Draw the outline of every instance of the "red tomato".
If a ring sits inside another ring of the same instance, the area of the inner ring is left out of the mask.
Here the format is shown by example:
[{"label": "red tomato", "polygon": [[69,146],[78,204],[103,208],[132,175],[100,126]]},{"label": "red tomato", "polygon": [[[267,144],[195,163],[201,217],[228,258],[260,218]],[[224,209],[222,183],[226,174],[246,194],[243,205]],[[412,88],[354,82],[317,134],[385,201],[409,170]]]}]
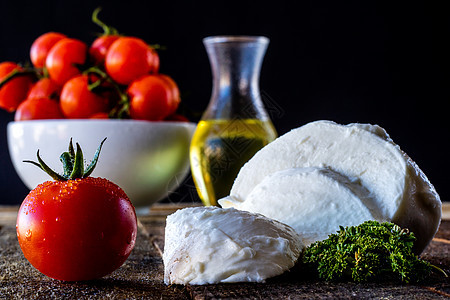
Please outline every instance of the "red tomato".
[{"label": "red tomato", "polygon": [[19,210],[16,225],[18,241],[25,257],[34,267],[47,276],[64,281],[78,281],[99,278],[110,273],[122,265],[128,257],[134,247],[137,233],[137,221],[134,207],[125,193],[122,189],[107,179],[89,177],[96,165],[104,139],[101,143],[89,166],[85,169],[83,156],[80,146],[76,143],[76,152],[70,139],[69,152],[65,152],[60,156],[64,169],[63,174],[59,174],[50,169],[41,159],[38,151],[37,155],[39,163],[27,161],[39,166],[55,180],[42,183],[30,192],[24,200]]},{"label": "red tomato", "polygon": [[101,112],[108,112],[110,107],[108,99],[88,90],[88,77],[85,75],[80,75],[71,79],[63,86],[60,97],[60,104],[64,115],[68,118],[88,118],[92,115]]},{"label": "red tomato", "polygon": [[174,113],[177,109],[181,100],[180,98],[180,94],[179,89],[176,83],[170,76],[163,74],[159,74],[158,76],[167,83],[171,90],[172,94],[172,101],[170,101],[170,102],[172,106],[170,109]]},{"label": "red tomato", "polygon": [[33,85],[28,94],[27,99],[40,98],[47,98],[58,99],[59,97],[60,87],[54,81],[49,78],[42,78]]},{"label": "red tomato", "polygon": [[103,35],[94,40],[94,41],[90,47],[89,50],[90,57],[92,58],[94,64],[99,65],[104,63],[107,51],[114,41],[115,41],[120,37],[117,35]]},{"label": "red tomato", "polygon": [[156,121],[161,120],[174,113],[177,108],[180,101],[178,89],[173,81],[174,80],[167,80],[168,76],[159,74],[143,76],[129,85],[127,92],[130,97],[130,114],[131,118],[136,119],[149,120]]},{"label": "red tomato", "polygon": [[[23,75],[25,76],[19,76],[12,79],[3,84],[0,89],[0,108],[4,109],[10,112],[16,110],[20,103],[26,100],[27,94],[33,83],[32,77]],[[0,83],[9,75],[15,70],[22,70],[16,63],[10,62],[4,62],[0,64]]]},{"label": "red tomato", "polygon": [[109,119],[109,114],[105,112],[99,112],[101,113],[96,113],[90,116],[89,118],[92,119]]},{"label": "red tomato", "polygon": [[57,84],[62,85],[70,79],[80,73],[78,66],[85,64],[87,51],[87,46],[84,42],[74,39],[66,38],[57,42],[51,49],[46,59],[46,65],[50,78],[54,80]]},{"label": "red tomato", "polygon": [[61,111],[59,104],[56,100],[54,100],[47,98],[30,98],[21,103],[16,110],[14,120],[19,121],[37,119],[60,119],[65,118]]},{"label": "red tomato", "polygon": [[48,32],[38,37],[33,43],[30,50],[30,56],[32,64],[36,67],[40,68],[44,67],[47,55],[51,48],[60,40],[67,37],[65,35],[60,33],[54,32]]},{"label": "red tomato", "polygon": [[151,72],[156,72],[159,67],[159,58],[156,58],[157,54],[154,50],[141,39],[132,37],[119,37],[110,47],[106,55],[105,66],[107,73],[117,82],[125,85],[130,83],[138,78]]},{"label": "red tomato", "polygon": [[156,51],[156,50],[150,47],[149,50],[152,53],[147,55],[152,58],[149,58],[149,60],[151,60],[149,73],[154,74],[158,73],[160,65],[160,61],[159,56]]},{"label": "red tomato", "polygon": [[135,211],[129,199],[122,189],[108,180],[101,178],[86,177],[87,178],[64,181],[48,181],[39,185],[29,193],[20,207],[17,220],[17,234],[20,246],[27,260],[43,274],[56,279],[67,281],[89,280],[102,277],[112,272],[123,264],[131,252],[135,243],[137,228]]}]

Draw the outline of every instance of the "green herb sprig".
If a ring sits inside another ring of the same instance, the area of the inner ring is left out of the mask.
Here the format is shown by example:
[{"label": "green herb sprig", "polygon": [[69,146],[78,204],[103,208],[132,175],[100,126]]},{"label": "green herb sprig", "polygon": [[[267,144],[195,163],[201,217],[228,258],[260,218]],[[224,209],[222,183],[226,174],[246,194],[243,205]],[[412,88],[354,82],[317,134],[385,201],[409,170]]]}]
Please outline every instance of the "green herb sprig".
[{"label": "green herb sprig", "polygon": [[375,221],[367,221],[357,226],[341,227],[337,234],[331,234],[328,239],[314,243],[306,249],[303,258],[303,263],[309,268],[316,270],[319,278],[329,281],[342,281],[351,280],[357,282],[364,282],[396,277],[405,283],[418,282],[429,276],[433,267],[443,271],[427,262],[418,258],[413,252],[413,244],[416,239],[413,233],[392,223],[382,223]]}]

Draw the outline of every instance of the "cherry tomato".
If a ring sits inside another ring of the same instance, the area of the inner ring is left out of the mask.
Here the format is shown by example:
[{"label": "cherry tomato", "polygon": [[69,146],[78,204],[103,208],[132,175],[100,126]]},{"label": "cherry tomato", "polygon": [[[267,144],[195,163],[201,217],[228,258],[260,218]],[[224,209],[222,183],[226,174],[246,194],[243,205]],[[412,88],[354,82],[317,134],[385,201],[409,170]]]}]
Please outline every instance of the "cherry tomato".
[{"label": "cherry tomato", "polygon": [[151,52],[151,56],[149,53],[149,55],[151,58],[150,68],[149,73],[154,74],[158,73],[160,65],[160,61],[159,56],[156,51],[156,50],[150,47],[149,50]]},{"label": "cherry tomato", "polygon": [[103,35],[94,40],[92,44],[89,49],[89,53],[91,58],[92,59],[94,64],[97,65],[103,64],[105,60],[106,54],[108,50],[114,41],[115,41],[120,37],[117,35]]},{"label": "cherry tomato", "polygon": [[47,55],[50,50],[57,42],[66,37],[65,35],[60,33],[54,32],[48,32],[38,37],[33,43],[30,50],[30,56],[32,64],[36,67],[40,68],[44,67]]},{"label": "cherry tomato", "polygon": [[40,98],[47,98],[58,99],[59,97],[60,87],[54,81],[49,78],[42,78],[33,85],[28,94],[27,99]]},{"label": "cherry tomato", "polygon": [[181,100],[180,98],[180,94],[179,89],[176,83],[170,76],[163,74],[159,74],[158,76],[167,83],[171,90],[172,96],[172,101],[170,101],[170,102],[172,106],[170,109],[174,113],[177,109]]},{"label": "cherry tomato", "polygon": [[89,90],[89,84],[87,75],[80,75],[71,79],[63,86],[60,97],[60,104],[64,115],[68,118],[88,118],[95,113],[104,112],[108,112],[110,107],[108,99]]},{"label": "cherry tomato", "polygon": [[[29,76],[23,75],[11,79],[3,84],[0,89],[0,107],[10,112],[16,110],[20,103],[26,100],[27,94],[33,83],[33,79]],[[10,62],[4,62],[0,64],[0,82],[6,79],[13,71],[22,69],[16,63]]]},{"label": "cherry tomato", "polygon": [[30,98],[21,103],[18,107],[15,113],[14,120],[19,121],[37,119],[60,119],[65,118],[61,111],[59,104],[56,100],[54,100],[47,98]]},{"label": "cherry tomato", "polygon": [[138,119],[156,121],[161,120],[174,113],[177,108],[180,101],[178,89],[173,81],[166,78],[169,76],[159,74],[145,76],[131,83],[127,91],[130,98],[130,116],[134,119]]},{"label": "cherry tomato", "polygon": [[57,42],[51,49],[46,59],[46,65],[50,78],[54,80],[57,84],[62,85],[76,75],[80,74],[79,66],[80,66],[86,63],[87,46],[84,42],[74,39],[66,38]]},{"label": "cherry tomato", "polygon": [[99,112],[94,114],[89,117],[91,119],[109,119],[109,114],[105,112]]},{"label": "cherry tomato", "polygon": [[141,39],[133,37],[119,37],[110,47],[106,54],[105,67],[108,74],[118,83],[126,85],[142,76],[152,72],[157,72],[159,65],[159,58],[156,58],[157,54],[154,50]]},{"label": "cherry tomato", "polygon": [[[25,257],[34,267],[47,276],[60,280],[69,281],[89,280],[102,277],[112,272],[123,264],[130,254],[135,244],[137,229],[137,221],[134,208],[124,191],[114,183],[103,178],[86,177],[86,173],[80,174],[81,178],[47,181],[39,185],[26,196],[19,210],[16,224],[18,241]],[[66,160],[75,158],[73,165],[78,165],[80,161],[77,157],[80,150],[77,143],[77,152],[74,156],[66,152],[67,156]]]}]

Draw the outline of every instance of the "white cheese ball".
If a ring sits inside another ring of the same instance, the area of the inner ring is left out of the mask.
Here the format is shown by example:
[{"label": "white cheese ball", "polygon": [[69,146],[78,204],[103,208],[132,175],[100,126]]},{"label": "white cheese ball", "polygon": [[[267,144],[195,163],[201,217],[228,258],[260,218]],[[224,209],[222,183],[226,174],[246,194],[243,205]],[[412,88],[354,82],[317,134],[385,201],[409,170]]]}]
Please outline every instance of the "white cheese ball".
[{"label": "white cheese ball", "polygon": [[[420,169],[389,137],[385,130],[377,125],[363,124],[340,125],[330,121],[316,121],[293,130],[280,137],[259,151],[241,169],[227,198],[218,202],[224,207],[242,207],[251,212],[264,213],[260,210],[265,207],[264,214],[270,218],[275,218],[289,225],[293,225],[292,221],[288,221],[275,210],[269,211],[268,207],[273,206],[274,194],[268,198],[260,193],[257,205],[244,204],[252,193],[267,176],[286,169],[312,167],[329,169],[347,178],[352,182],[357,182],[368,191],[369,198],[362,201],[375,220],[393,222],[414,232],[417,238],[415,249],[420,254],[434,236],[440,223],[441,213],[441,201],[434,188]],[[353,208],[345,205],[340,213],[352,212]],[[319,232],[323,224],[318,221],[313,221]],[[321,201],[321,197],[315,196],[308,202]],[[334,231],[338,231],[340,225],[336,222]],[[284,201],[299,201],[295,197]],[[304,229],[296,227],[300,235]],[[293,188],[299,183],[291,182]],[[298,219],[304,216],[299,213]]]},{"label": "white cheese ball", "polygon": [[262,282],[271,277],[279,275],[293,267],[298,259],[304,247],[298,235],[291,227],[260,215],[234,209],[224,209],[216,207],[196,207],[182,209],[168,216],[166,221],[165,236],[165,244],[163,256],[164,268],[164,283],[169,284],[191,284],[195,285],[210,284],[225,282]]}]

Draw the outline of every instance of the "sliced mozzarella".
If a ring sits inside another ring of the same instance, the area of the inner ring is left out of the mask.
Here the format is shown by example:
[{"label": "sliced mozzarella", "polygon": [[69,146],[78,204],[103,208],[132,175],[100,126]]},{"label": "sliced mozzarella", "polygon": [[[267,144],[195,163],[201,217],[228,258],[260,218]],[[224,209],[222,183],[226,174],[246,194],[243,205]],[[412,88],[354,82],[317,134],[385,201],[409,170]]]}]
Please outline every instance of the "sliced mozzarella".
[{"label": "sliced mozzarella", "polygon": [[[293,168],[275,172],[267,176],[258,184],[254,188],[247,197],[245,201],[236,203],[235,208],[259,213],[289,225],[297,231],[302,239],[303,243],[307,246],[315,241],[326,239],[329,234],[335,233],[339,226],[348,226],[359,225],[365,221],[380,218],[379,211],[370,211],[365,203],[371,202],[369,192],[357,182],[352,182],[344,176],[329,169],[309,167],[311,168]],[[226,198],[220,201],[226,207]]]},{"label": "sliced mozzarella", "polygon": [[[327,168],[341,174],[354,182],[358,181],[370,194],[369,201],[363,202],[371,212],[378,212],[373,216],[378,220],[389,220],[403,227],[408,227],[417,236],[416,251],[420,252],[425,248],[436,232],[440,223],[441,207],[441,202],[434,188],[420,169],[400,149],[389,137],[385,130],[376,125],[364,124],[358,124],[340,125],[330,121],[316,121],[295,129],[280,137],[256,153],[253,158],[242,167],[231,190],[228,200],[219,202],[226,207],[240,206],[245,202],[254,189],[269,175],[278,171],[292,168],[315,167]],[[270,206],[271,202],[261,198],[260,208],[265,205]],[[317,223],[318,228],[322,225]]]},{"label": "sliced mozzarella", "polygon": [[181,209],[166,218],[165,244],[163,257],[164,265],[164,283],[169,284],[209,284],[223,282],[261,282],[268,278],[279,275],[294,266],[304,246],[295,230],[286,225],[260,215],[234,209],[225,209],[214,207],[198,207]]}]

